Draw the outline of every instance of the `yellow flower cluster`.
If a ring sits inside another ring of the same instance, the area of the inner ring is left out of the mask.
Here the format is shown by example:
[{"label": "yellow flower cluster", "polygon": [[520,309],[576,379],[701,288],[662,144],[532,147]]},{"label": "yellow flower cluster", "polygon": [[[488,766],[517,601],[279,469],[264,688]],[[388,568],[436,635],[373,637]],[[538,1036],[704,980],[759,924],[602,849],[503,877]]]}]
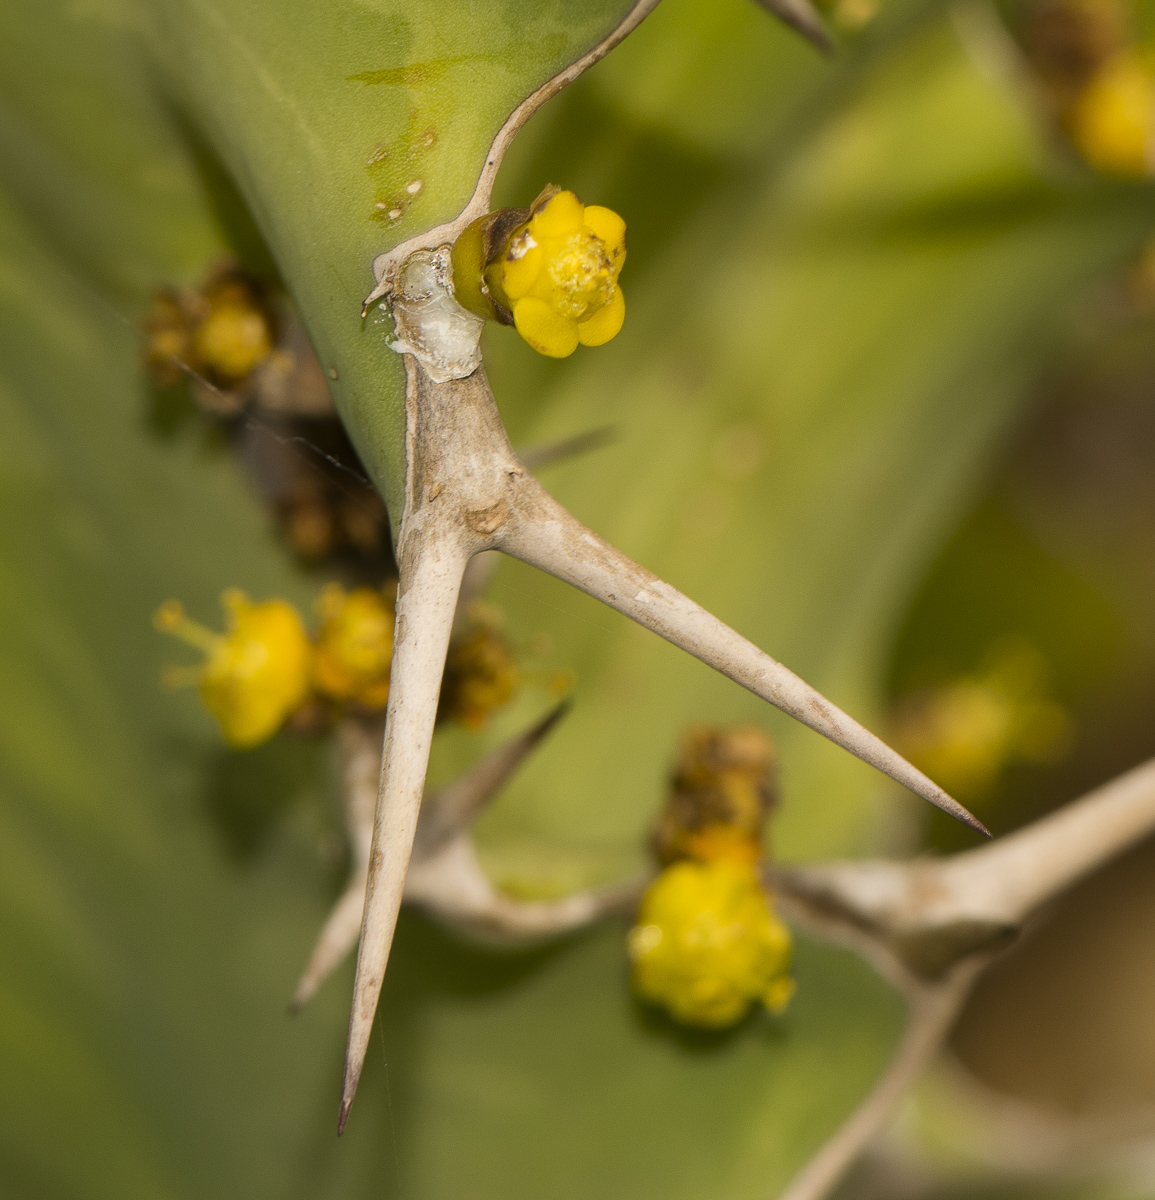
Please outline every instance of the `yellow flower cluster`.
[{"label": "yellow flower cluster", "polygon": [[654,848],[665,868],[645,895],[628,941],[634,989],[643,999],[666,1008],[676,1020],[701,1027],[723,1028],[741,1019],[755,1002],[777,1014],[784,1010],[795,988],[789,974],[792,946],[791,933],[775,914],[759,880],[763,829],[774,799],[770,776],[774,758],[773,746],[763,732],[752,725],[727,728],[707,726],[688,730],[672,780],[671,792],[655,831]]},{"label": "yellow flower cluster", "polygon": [[1089,164],[1102,171],[1122,176],[1143,177],[1155,173],[1155,64],[1150,57],[1125,49],[1109,58],[1081,91],[1069,115],[1068,126],[1072,141]]},{"label": "yellow flower cluster", "polygon": [[480,315],[513,324],[521,335],[536,351],[551,357],[568,357],[579,345],[598,346],[610,341],[622,328],[626,307],[618,279],[625,257],[625,223],[619,215],[602,206],[584,206],[574,193],[550,186],[539,196],[530,210],[505,210],[485,216],[464,232],[454,249],[454,285],[458,301]]},{"label": "yellow flower cluster", "polygon": [[640,997],[667,1009],[676,1020],[699,1027],[724,1028],[736,1022],[758,1001],[775,1014],[784,1010],[796,986],[789,975],[792,943],[790,933],[772,911],[759,885],[755,865],[729,861],[703,862],[683,861],[668,867],[646,893],[628,943],[633,966],[633,986]]},{"label": "yellow flower cluster", "polygon": [[221,598],[228,617],[228,630],[221,635],[189,619],[178,601],[168,600],[154,615],[155,626],[206,652],[202,667],[169,672],[167,677],[173,684],[198,684],[204,704],[219,722],[225,740],[234,748],[251,748],[268,739],[293,715],[314,699],[334,705],[353,705],[374,710],[387,703],[393,638],[393,611],[380,592],[361,587],[348,594],[336,583],[326,588],[318,604],[322,623],[317,639],[311,640],[296,609],[279,598],[255,604],[237,589],[228,589]]},{"label": "yellow flower cluster", "polygon": [[[205,704],[218,721],[226,741],[237,749],[256,746],[276,733],[288,719],[309,706],[309,724],[349,709],[382,710],[388,702],[395,616],[389,593],[363,586],[350,591],[332,583],[324,589],[316,605],[321,627],[312,639],[297,611],[283,599],[254,603],[238,589],[228,589],[221,598],[228,617],[226,633],[217,633],[189,619],[178,600],[167,600],[153,617],[156,627],[202,650],[207,657],[200,667],[170,670],[165,677],[173,685],[197,684]],[[492,711],[509,701],[522,683],[522,672],[496,613],[475,605],[465,631],[451,644],[443,680],[439,717],[453,719],[470,729],[482,729]]]}]

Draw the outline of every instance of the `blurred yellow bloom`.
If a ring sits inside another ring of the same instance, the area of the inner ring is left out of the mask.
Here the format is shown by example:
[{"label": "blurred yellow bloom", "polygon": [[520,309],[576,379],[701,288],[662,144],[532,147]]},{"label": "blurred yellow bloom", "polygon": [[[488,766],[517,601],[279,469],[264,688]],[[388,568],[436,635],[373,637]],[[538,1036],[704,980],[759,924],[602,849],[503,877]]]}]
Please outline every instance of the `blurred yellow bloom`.
[{"label": "blurred yellow bloom", "polygon": [[1103,65],[1079,95],[1069,117],[1069,131],[1074,144],[1089,164],[1102,171],[1123,176],[1142,177],[1152,173],[1155,135],[1155,75],[1150,60],[1132,52],[1123,52],[1114,56]]},{"label": "blurred yellow bloom", "polygon": [[217,719],[227,742],[235,748],[248,748],[263,742],[277,731],[288,716],[305,702],[309,694],[312,648],[299,614],[286,601],[275,599],[255,604],[238,589],[227,589],[222,595],[222,604],[228,615],[228,634],[218,634],[190,620],[177,600],[169,600],[156,611],[153,622],[159,630],[176,636],[204,651],[207,657],[203,667],[168,673],[170,683],[198,683],[204,704]]},{"label": "blurred yellow bloom", "polygon": [[206,378],[225,390],[239,385],[273,353],[275,342],[272,312],[259,284],[230,265],[219,270],[198,290],[162,290],[154,295],[152,305],[142,324],[146,333],[145,360],[156,380],[165,385],[175,383],[186,369]]},{"label": "blurred yellow bloom", "polygon": [[1046,694],[1044,662],[1038,652],[1028,645],[1009,641],[994,645],[981,672],[909,696],[898,709],[894,737],[896,748],[947,790],[971,799],[982,798],[1006,767],[1016,761],[1047,763],[1057,761],[1069,747],[1073,729],[1068,712]]},{"label": "blurred yellow bloom", "polygon": [[574,193],[551,186],[543,191],[530,210],[500,210],[481,219],[463,233],[454,248],[454,287],[458,301],[480,315],[514,324],[521,336],[543,355],[566,358],[581,344],[595,347],[611,340],[623,326],[625,305],[618,279],[625,257],[625,221],[607,207],[583,205]]},{"label": "blurred yellow bloom", "polygon": [[207,315],[196,329],[192,339],[195,358],[212,377],[225,384],[238,383],[246,377],[272,353],[273,347],[272,332],[266,314],[242,288],[232,288],[213,298]]},{"label": "blurred yellow bloom", "polygon": [[791,933],[774,914],[758,882],[755,865],[733,861],[696,862],[682,861],[666,868],[643,897],[636,924],[629,934],[629,951],[633,964],[632,983],[639,997],[663,1007],[679,1022],[709,1028],[732,1026],[758,1001],[775,1014],[784,1010],[795,988],[789,973],[792,945]]},{"label": "blurred yellow bloom", "polygon": [[314,681],[318,691],[334,700],[351,701],[369,708],[383,708],[388,700],[394,626],[394,611],[379,591],[366,587],[358,588],[347,594],[339,584],[329,584],[316,604],[322,620],[313,663]]}]

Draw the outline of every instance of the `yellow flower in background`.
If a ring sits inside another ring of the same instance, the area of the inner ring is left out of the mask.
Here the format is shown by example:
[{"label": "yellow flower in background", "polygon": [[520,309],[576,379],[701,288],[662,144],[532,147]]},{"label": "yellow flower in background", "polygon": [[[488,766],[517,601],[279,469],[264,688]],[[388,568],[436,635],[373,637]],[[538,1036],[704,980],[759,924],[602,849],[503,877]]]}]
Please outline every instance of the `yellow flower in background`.
[{"label": "yellow flower in background", "polygon": [[164,289],[154,295],[152,305],[142,324],[146,333],[145,360],[157,382],[166,385],[176,382],[185,370],[201,375],[220,388],[231,389],[243,383],[275,350],[274,318],[263,286],[231,265],[223,266],[199,289]]},{"label": "yellow flower in background", "polygon": [[173,635],[204,651],[207,657],[203,667],[169,672],[168,679],[173,684],[198,683],[204,704],[217,719],[227,742],[235,748],[250,748],[268,739],[278,730],[288,716],[303,705],[309,696],[312,659],[312,647],[298,612],[285,601],[276,599],[255,604],[239,589],[227,589],[222,595],[222,604],[228,615],[228,633],[220,635],[189,619],[178,601],[169,599],[154,615],[155,628]]},{"label": "yellow flower in background", "polygon": [[274,341],[268,314],[251,287],[241,280],[229,278],[207,291],[208,311],[194,332],[193,345],[196,358],[218,381],[229,384],[241,381],[272,353]]},{"label": "yellow flower in background", "polygon": [[351,701],[369,708],[383,708],[388,701],[394,627],[394,611],[381,592],[367,587],[358,588],[347,594],[339,584],[330,584],[324,590],[317,605],[322,624],[317,640],[313,666],[315,684],[318,691],[334,700]]},{"label": "yellow flower in background", "polygon": [[909,695],[900,705],[895,723],[894,741],[897,749],[950,792],[975,801],[991,789],[1007,766],[1016,761],[1045,764],[1057,761],[1068,751],[1074,730],[1068,713],[1046,693],[1046,664],[1037,649],[1012,639],[994,644],[979,672]]},{"label": "yellow flower in background", "polygon": [[729,860],[706,862],[680,861],[665,869],[646,893],[629,940],[633,986],[640,998],[665,1008],[678,1022],[717,1030],[735,1024],[758,1002],[774,1013],[783,1012],[795,988],[789,974],[792,946],[791,933],[773,912],[759,884],[755,864]]},{"label": "yellow flower in background", "polygon": [[609,208],[583,205],[574,193],[549,186],[528,210],[502,210],[486,215],[463,232],[454,248],[454,290],[459,303],[480,315],[514,324],[521,336],[540,353],[553,357],[568,357],[580,344],[598,347],[617,335],[624,321],[625,304],[618,278],[625,259],[625,221]]},{"label": "yellow flower in background", "polygon": [[1115,55],[1104,64],[1081,92],[1069,116],[1069,130],[1072,141],[1089,164],[1102,171],[1123,176],[1142,177],[1151,174],[1155,161],[1155,70],[1149,57],[1126,51]]},{"label": "yellow flower in background", "polygon": [[208,368],[215,377],[227,383],[240,382],[272,353],[272,341],[268,327],[262,315],[237,305],[224,305],[214,309],[195,333],[194,346],[197,358]]}]

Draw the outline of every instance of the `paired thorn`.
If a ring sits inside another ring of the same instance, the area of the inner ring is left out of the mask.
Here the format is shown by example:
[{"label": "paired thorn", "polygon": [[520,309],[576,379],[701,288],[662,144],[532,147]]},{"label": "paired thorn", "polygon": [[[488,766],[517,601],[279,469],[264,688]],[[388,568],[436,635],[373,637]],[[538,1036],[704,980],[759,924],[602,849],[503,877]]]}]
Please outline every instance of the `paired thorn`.
[{"label": "paired thorn", "polygon": [[780,1200],[822,1200],[879,1129],[907,1087],[916,1079],[941,1044],[976,979],[1032,915],[1064,889],[1150,834],[1155,825],[1155,758],[997,842],[941,860],[835,862],[776,871],[771,882],[792,917],[821,936],[843,941],[867,956],[909,999],[908,1029],[892,1062],[863,1102],[785,1190]]},{"label": "paired thorn", "polygon": [[[403,898],[450,926],[479,939],[510,945],[533,943],[581,928],[610,911],[634,906],[646,881],[639,880],[598,892],[582,892],[551,902],[522,902],[500,894],[487,879],[476,857],[468,831],[478,816],[528,756],[572,706],[564,700],[528,730],[490,752],[451,785],[424,798],[413,841],[412,855],[404,881]],[[379,729],[347,720],[341,728],[347,820],[354,855],[350,882],[331,913],[289,1006],[296,1013],[355,945],[362,923],[368,924],[367,910],[377,770],[380,755],[373,736]],[[344,1129],[360,1072],[347,1071],[338,1132]],[[355,1007],[351,1028],[371,1029],[372,1011],[364,1004]]]},{"label": "paired thorn", "polygon": [[443,667],[467,560],[497,548],[574,585],[680,647],[978,831],[987,832],[980,822],[909,762],[781,664],[578,522],[541,487],[512,450],[481,368],[463,379],[437,383],[407,354],[408,465],[407,498],[397,541],[400,570],[393,670],[350,1023],[342,1104],[342,1128],[359,1080],[403,894],[478,936],[493,936],[515,924],[521,937],[586,923],[602,904],[623,903],[619,896],[585,898],[564,910],[546,905],[494,917],[504,903],[484,878],[467,839],[451,838],[440,853],[423,860],[407,884]]},{"label": "paired thorn", "polygon": [[809,910],[868,931],[892,948],[896,956],[919,975],[934,976],[966,956],[1007,943],[1038,908],[1089,872],[1149,834],[1155,823],[1155,763],[1153,759],[1043,818],[992,843],[945,859],[918,859],[912,862],[871,861],[835,862],[778,871],[777,884]]}]

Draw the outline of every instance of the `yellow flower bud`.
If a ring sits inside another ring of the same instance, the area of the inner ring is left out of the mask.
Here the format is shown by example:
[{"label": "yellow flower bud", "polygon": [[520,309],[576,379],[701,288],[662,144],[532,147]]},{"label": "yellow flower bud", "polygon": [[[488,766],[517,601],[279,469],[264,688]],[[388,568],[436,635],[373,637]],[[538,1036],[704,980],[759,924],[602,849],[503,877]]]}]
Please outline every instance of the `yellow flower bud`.
[{"label": "yellow flower bud", "polygon": [[169,386],[181,378],[183,370],[202,375],[223,390],[237,387],[274,352],[274,318],[262,286],[232,266],[224,266],[198,290],[165,289],[157,293],[142,325],[146,334],[145,361],[157,383]]},{"label": "yellow flower bud", "polygon": [[1102,171],[1122,176],[1141,177],[1151,174],[1155,149],[1155,73],[1150,62],[1131,52],[1124,52],[1114,56],[1100,69],[1080,94],[1068,119],[1071,139],[1089,164]]},{"label": "yellow flower bud", "polygon": [[314,658],[314,682],[318,691],[336,701],[351,701],[368,708],[383,708],[388,701],[395,613],[379,591],[363,586],[347,594],[339,584],[331,584],[324,589],[317,606],[322,622]]},{"label": "yellow flower bud", "polygon": [[179,601],[169,599],[154,615],[155,628],[176,636],[205,652],[206,660],[202,667],[169,673],[171,683],[198,683],[205,706],[217,718],[226,741],[235,748],[250,748],[272,737],[289,715],[303,705],[309,694],[312,648],[299,614],[287,602],[277,599],[255,604],[236,588],[222,593],[222,604],[228,615],[228,634],[218,634],[188,619]]},{"label": "yellow flower bud", "polygon": [[600,206],[584,206],[574,193],[550,186],[542,192],[530,210],[503,210],[480,219],[464,232],[454,249],[454,286],[459,302],[481,315],[514,324],[524,339],[539,352],[550,357],[565,357],[573,353],[579,343],[594,347],[609,341],[621,330],[626,309],[618,278],[625,259],[625,222],[615,212]]},{"label": "yellow flower bud", "polygon": [[664,869],[644,897],[628,942],[633,966],[632,983],[640,998],[665,1008],[675,1019],[688,1025],[722,1029],[739,1021],[756,1001],[775,1013],[783,1012],[795,988],[789,974],[792,945],[791,933],[773,912],[761,888],[754,864],[727,860],[702,863],[684,860]]},{"label": "yellow flower bud", "polygon": [[241,281],[230,279],[207,292],[208,311],[193,335],[194,358],[210,376],[226,386],[239,383],[269,356],[274,344],[269,316],[251,288]]}]

